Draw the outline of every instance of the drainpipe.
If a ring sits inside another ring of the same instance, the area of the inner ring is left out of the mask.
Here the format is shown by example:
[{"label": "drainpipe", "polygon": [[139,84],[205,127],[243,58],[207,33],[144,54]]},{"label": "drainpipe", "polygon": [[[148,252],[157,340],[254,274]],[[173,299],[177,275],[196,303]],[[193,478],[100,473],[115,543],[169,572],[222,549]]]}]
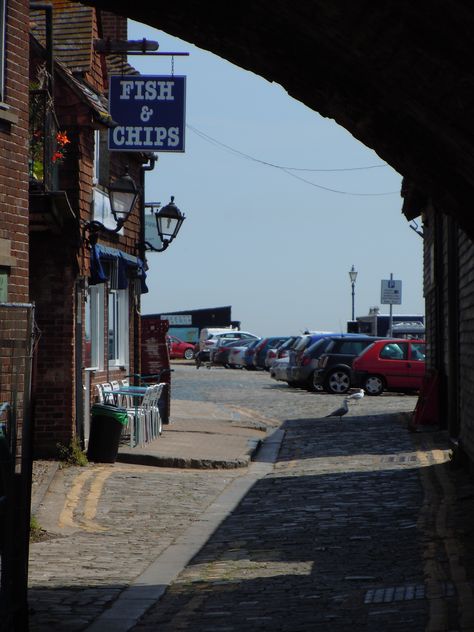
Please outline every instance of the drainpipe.
[{"label": "drainpipe", "polygon": [[145,191],[145,172],[149,172],[153,170],[158,159],[157,154],[152,154],[149,160],[149,164],[141,166],[140,171],[140,186],[142,194],[141,196],[140,215],[140,225],[139,248],[139,257],[145,262]]},{"label": "drainpipe", "polygon": [[54,94],[54,54],[53,31],[53,8],[51,4],[45,3],[30,3],[30,10],[41,10],[45,12],[45,26],[46,48],[46,66],[48,74],[48,79],[49,83],[48,88],[52,97]]},{"label": "drainpipe", "polygon": [[[153,170],[158,159],[157,154],[152,154],[147,165],[142,165],[140,169],[140,187],[141,191],[140,210],[140,227],[138,251],[138,255],[145,265],[145,254],[146,250],[145,241],[145,173]],[[141,342],[140,323],[141,325],[140,311],[136,308],[134,318],[134,374],[140,373],[141,367],[140,359],[141,355],[140,350]],[[134,384],[139,385],[139,377],[134,377]]]}]

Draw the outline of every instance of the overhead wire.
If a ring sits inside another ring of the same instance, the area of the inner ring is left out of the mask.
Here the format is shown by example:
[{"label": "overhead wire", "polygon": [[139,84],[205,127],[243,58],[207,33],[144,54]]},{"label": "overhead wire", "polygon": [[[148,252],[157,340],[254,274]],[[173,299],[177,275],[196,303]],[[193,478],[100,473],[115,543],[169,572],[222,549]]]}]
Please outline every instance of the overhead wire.
[{"label": "overhead wire", "polygon": [[317,188],[327,191],[340,194],[358,196],[381,196],[399,194],[399,191],[395,191],[376,193],[368,193],[352,192],[335,189],[318,184],[306,179],[292,171],[317,172],[342,172],[367,170],[387,167],[387,163],[358,167],[353,167],[326,169],[321,169],[294,167],[280,165],[259,159],[251,155],[236,149],[218,140],[189,124],[185,126],[202,139],[219,148],[243,158],[263,165],[281,170],[288,175]]}]

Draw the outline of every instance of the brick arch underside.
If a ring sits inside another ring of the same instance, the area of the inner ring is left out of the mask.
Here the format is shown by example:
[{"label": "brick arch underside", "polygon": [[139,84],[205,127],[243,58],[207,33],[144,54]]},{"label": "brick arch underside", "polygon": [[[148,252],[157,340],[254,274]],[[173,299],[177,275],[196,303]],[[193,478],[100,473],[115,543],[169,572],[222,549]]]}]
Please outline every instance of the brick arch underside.
[{"label": "brick arch underside", "polygon": [[473,130],[474,75],[471,62],[474,25],[474,5],[467,0],[388,0],[348,2],[344,0],[309,0],[302,2],[283,0],[264,0],[240,3],[195,1],[173,3],[157,0],[132,3],[127,0],[96,0],[87,4],[123,15],[161,30],[220,56],[241,67],[283,86],[290,95],[322,115],[333,119],[392,166],[433,201],[439,209],[456,217],[467,234],[474,238],[474,221],[469,207],[474,193],[474,157]]}]

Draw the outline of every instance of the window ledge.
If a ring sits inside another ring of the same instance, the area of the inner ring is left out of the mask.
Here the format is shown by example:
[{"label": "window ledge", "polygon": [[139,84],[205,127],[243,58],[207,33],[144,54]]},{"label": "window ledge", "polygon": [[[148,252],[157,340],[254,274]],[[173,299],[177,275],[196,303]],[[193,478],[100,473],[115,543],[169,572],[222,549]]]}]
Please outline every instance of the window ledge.
[{"label": "window ledge", "polygon": [[17,124],[18,122],[18,117],[17,115],[12,113],[9,109],[6,109],[7,106],[3,105],[5,104],[0,103],[0,121],[3,121],[12,124]]}]

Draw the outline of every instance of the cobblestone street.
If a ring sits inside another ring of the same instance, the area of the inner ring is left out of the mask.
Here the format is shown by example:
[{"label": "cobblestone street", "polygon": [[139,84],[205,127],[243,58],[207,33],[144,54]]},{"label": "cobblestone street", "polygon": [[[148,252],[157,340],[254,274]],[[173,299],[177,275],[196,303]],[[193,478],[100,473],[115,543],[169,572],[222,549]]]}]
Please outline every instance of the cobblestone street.
[{"label": "cobblestone street", "polygon": [[[341,397],[292,389],[262,373],[216,369],[198,371],[185,363],[174,365],[173,400],[216,402],[239,418],[282,428],[285,434],[276,463],[254,481],[235,509],[229,513],[197,554],[133,629],[137,632],[276,630],[292,632],[315,630],[432,631],[474,630],[472,530],[474,491],[470,478],[447,467],[449,444],[443,432],[410,433],[405,426],[417,400],[414,396],[386,394],[353,402],[347,415],[341,419],[324,417],[341,403]],[[31,631],[86,629],[172,542],[184,535],[221,493],[246,476],[246,470],[204,471],[144,467],[118,464],[64,470],[56,477],[40,518],[49,538],[31,546],[30,583]],[[93,630],[116,630],[99,623]]]}]

